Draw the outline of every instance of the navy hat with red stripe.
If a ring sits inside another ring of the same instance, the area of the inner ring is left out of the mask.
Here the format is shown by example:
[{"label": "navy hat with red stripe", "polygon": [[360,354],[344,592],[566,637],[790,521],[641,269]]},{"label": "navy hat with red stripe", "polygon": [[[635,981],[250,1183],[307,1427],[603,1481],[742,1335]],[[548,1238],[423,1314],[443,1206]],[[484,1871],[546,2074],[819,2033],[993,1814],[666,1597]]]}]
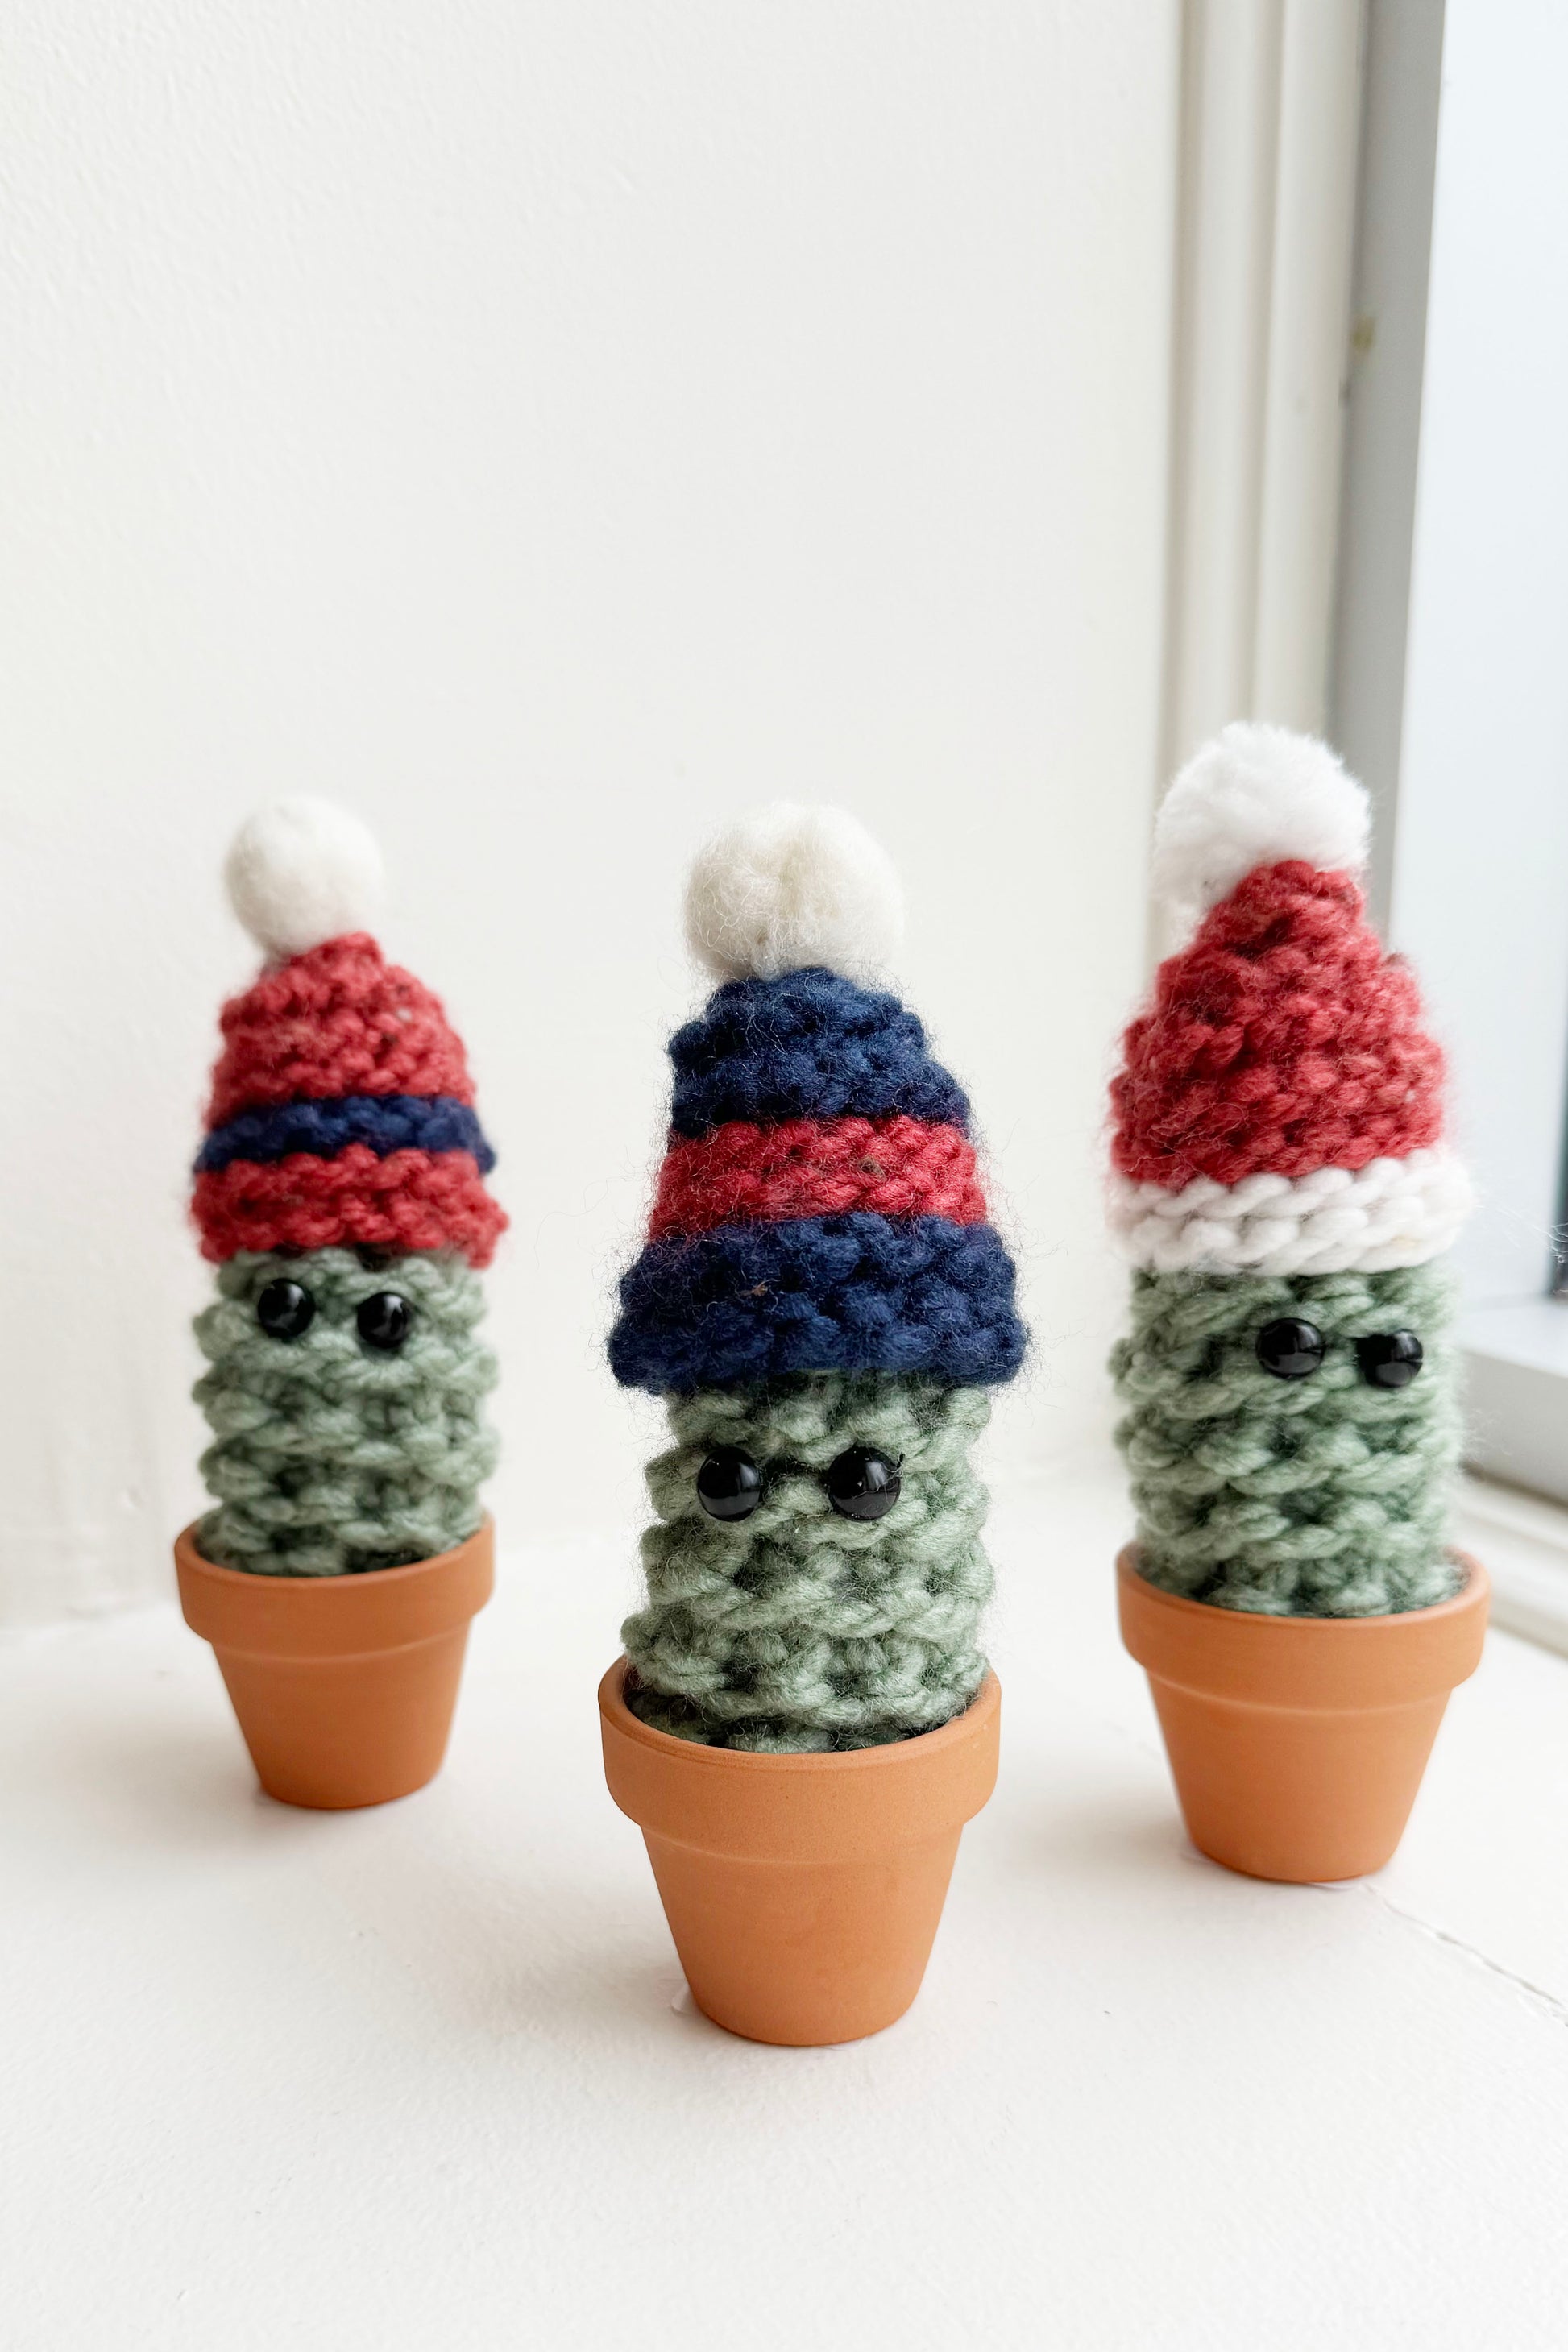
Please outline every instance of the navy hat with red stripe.
[{"label": "navy hat with red stripe", "polygon": [[930,1053],[921,1023],[894,996],[866,982],[897,939],[898,882],[878,845],[840,811],[773,807],[715,841],[696,863],[687,902],[691,945],[722,981],[700,1014],[670,1040],[674,1078],[670,1134],[645,1248],[624,1278],[608,1353],[618,1381],[659,1393],[759,1381],[784,1374],[826,1371],[922,1372],[969,1386],[1011,1379],[1026,1350],[1011,1257],[987,1216],[963,1091]]}]

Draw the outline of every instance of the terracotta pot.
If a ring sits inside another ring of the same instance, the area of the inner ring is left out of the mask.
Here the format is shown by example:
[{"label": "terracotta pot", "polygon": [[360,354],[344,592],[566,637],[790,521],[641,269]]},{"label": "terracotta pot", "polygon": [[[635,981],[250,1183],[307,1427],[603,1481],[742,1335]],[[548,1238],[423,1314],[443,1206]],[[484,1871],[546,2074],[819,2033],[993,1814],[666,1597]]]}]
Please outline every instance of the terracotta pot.
[{"label": "terracotta pot", "polygon": [[338,1577],[278,1577],[236,1570],[205,1561],[195,1549],[194,1526],[176,1539],[175,1559],[183,1612],[192,1630],[210,1641],[262,1787],[279,1801],[310,1808],[340,1809],[378,1804],[407,1794],[426,1784],[440,1768],[449,1735],[470,1620],[489,1598],[493,1583],[493,1527],[489,1519],[457,1549],[414,1565]]},{"label": "terracotta pot", "polygon": [[757,1754],[707,1748],[668,1736],[639,1722],[624,1703],[625,1659],[605,1674],[598,1693],[606,1780],[615,1802],[641,1827],[669,1927],[695,2002],[714,2022],[751,2040],[787,2045],[822,2045],[858,2039],[893,2023],[916,1998],[933,1942],[963,1825],[988,1801],[996,1776],[1001,1689],[992,1674],[964,1714],[932,1733],[880,1747],[833,1754]]},{"label": "terracotta pot", "polygon": [[1132,1545],[1118,1559],[1120,1620],[1125,1646],[1147,1671],[1182,1808],[1194,1844],[1225,1866],[1258,1877],[1297,1884],[1365,1875],[1389,1861],[1404,1831],[1451,1689],[1474,1672],[1481,1654],[1489,1591],[1485,1572],[1475,1560],[1456,1553],[1468,1576],[1458,1595],[1432,1608],[1373,1618],[1271,1617],[1222,1609],[1166,1593],[1140,1578]]}]

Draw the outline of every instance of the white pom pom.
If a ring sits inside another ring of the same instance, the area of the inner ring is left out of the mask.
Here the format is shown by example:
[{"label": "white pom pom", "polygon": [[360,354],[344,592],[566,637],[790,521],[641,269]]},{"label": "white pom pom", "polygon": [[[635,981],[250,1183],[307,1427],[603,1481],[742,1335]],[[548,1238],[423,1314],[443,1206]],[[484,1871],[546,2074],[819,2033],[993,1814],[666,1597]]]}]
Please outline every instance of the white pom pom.
[{"label": "white pom pom", "polygon": [[237,835],[225,863],[225,877],[234,910],[253,939],[269,954],[279,958],[300,953],[331,939],[372,927],[385,888],[382,857],[373,835],[360,820],[331,803],[303,794],[282,801],[251,815]]},{"label": "white pom pom", "polygon": [[1188,936],[1207,911],[1258,866],[1299,858],[1321,869],[1362,871],[1367,859],[1370,817],[1366,793],[1321,740],[1272,725],[1237,720],[1196,752],[1175,778],[1159,811],[1155,824],[1152,881],[1173,940]]},{"label": "white pom pom", "polygon": [[903,935],[902,895],[891,859],[857,819],[838,808],[779,803],[766,807],[718,835],[700,851],[690,872],[685,907],[687,940],[696,959],[718,978],[772,977],[816,964],[858,979],[879,975],[896,953]]}]

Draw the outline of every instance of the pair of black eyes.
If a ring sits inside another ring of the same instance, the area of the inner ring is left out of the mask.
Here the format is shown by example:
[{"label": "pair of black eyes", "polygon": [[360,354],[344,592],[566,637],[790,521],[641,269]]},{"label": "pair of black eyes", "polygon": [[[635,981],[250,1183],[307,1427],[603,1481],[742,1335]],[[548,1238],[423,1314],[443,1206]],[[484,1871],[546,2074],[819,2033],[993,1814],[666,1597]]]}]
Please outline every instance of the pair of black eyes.
[{"label": "pair of black eyes", "polygon": [[[1256,1354],[1264,1370],[1279,1379],[1295,1381],[1316,1372],[1325,1359],[1328,1345],[1321,1332],[1310,1322],[1286,1317],[1268,1323],[1257,1337]],[[1368,1384],[1389,1391],[1406,1387],[1421,1370],[1425,1354],[1419,1338],[1408,1329],[1364,1336],[1354,1342],[1361,1376]]]},{"label": "pair of black eyes", "polygon": [[[316,1301],[307,1287],[289,1278],[275,1278],[264,1286],[256,1301],[257,1321],[269,1338],[286,1341],[300,1338],[312,1323],[317,1311]],[[379,1352],[393,1353],[402,1347],[413,1326],[414,1309],[401,1295],[384,1290],[364,1299],[357,1308],[355,1319],[359,1336],[368,1347]]]},{"label": "pair of black eyes", "polygon": [[[878,1520],[892,1508],[900,1494],[900,1463],[867,1446],[854,1446],[837,1456],[822,1476],[833,1509],[846,1518],[861,1522]],[[764,1474],[752,1457],[741,1447],[717,1446],[697,1472],[697,1496],[705,1514],[720,1521],[731,1522],[746,1518],[759,1507],[764,1489]]]}]

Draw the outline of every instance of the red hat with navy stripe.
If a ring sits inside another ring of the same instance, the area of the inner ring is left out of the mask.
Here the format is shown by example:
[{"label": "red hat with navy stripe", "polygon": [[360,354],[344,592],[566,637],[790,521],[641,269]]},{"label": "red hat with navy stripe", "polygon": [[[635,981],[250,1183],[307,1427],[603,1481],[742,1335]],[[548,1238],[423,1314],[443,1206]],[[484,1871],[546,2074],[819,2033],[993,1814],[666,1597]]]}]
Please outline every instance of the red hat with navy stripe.
[{"label": "red hat with navy stripe", "polygon": [[921,1372],[971,1386],[1009,1380],[1026,1351],[1011,1258],[987,1214],[963,1091],[931,1054],[920,1020],[875,981],[901,934],[901,894],[887,856],[855,820],[837,810],[778,803],[719,836],[696,861],[687,896],[687,930],[693,951],[721,982],[701,1013],[675,1034],[670,1129],[645,1248],[624,1277],[608,1354],[617,1380],[658,1393],[743,1384],[791,1374],[839,1371]]},{"label": "red hat with navy stripe", "polygon": [[323,801],[300,796],[260,813],[243,828],[230,853],[226,874],[236,911],[270,960],[255,984],[225,1005],[205,1138],[196,1161],[192,1206],[205,1257],[221,1262],[242,1251],[305,1251],[342,1245],[404,1252],[456,1249],[478,1268],[488,1265],[507,1219],[483,1182],[495,1160],[477,1117],[464,1048],[437,998],[410,973],[388,962],[366,927],[381,897],[381,861],[373,838],[356,818]]},{"label": "red hat with navy stripe", "polygon": [[1113,1082],[1110,1223],[1123,1255],[1146,1271],[1286,1275],[1389,1269],[1427,1263],[1452,1243],[1471,1202],[1467,1172],[1445,1139],[1444,1055],[1427,1028],[1415,976],[1400,956],[1386,954],[1366,918],[1361,882],[1371,824],[1365,792],[1323,742],[1274,726],[1237,721],[1199,751],[1173,783],[1156,819],[1153,886],[1177,948],[1158,969],[1151,1004],[1125,1032],[1122,1067]]}]

